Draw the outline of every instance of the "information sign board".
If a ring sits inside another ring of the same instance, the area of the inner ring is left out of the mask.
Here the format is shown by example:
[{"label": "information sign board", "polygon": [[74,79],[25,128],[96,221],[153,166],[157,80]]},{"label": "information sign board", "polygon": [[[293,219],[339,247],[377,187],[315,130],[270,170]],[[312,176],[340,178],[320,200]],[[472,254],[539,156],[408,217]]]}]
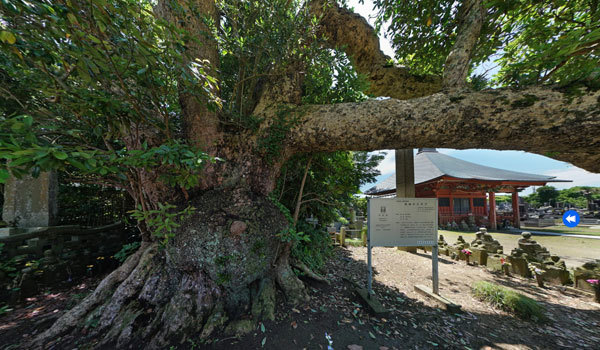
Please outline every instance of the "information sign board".
[{"label": "information sign board", "polygon": [[368,219],[370,242],[370,246],[433,246],[437,244],[438,215],[437,198],[370,198],[369,202]]}]

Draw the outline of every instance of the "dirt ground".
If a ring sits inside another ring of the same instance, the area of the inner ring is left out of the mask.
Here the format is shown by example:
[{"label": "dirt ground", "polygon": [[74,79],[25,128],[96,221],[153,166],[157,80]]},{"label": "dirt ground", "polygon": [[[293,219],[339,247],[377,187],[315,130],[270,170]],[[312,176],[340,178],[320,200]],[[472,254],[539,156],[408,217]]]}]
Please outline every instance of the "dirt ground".
[{"label": "dirt ground", "polygon": [[[535,235],[531,238],[548,249],[551,254],[555,254],[561,257],[565,262],[568,268],[572,268],[580,266],[586,262],[596,259],[600,259],[600,239],[553,236],[541,236]],[[521,237],[520,235],[496,232],[491,232],[492,236],[503,246],[504,252],[508,254],[513,249],[517,247],[517,242]],[[443,235],[448,244],[454,244],[460,234],[468,243],[475,239],[475,233],[440,230],[439,234]]]},{"label": "dirt ground", "polygon": [[[282,296],[278,296],[279,306],[275,321],[258,322],[253,332],[239,339],[217,334],[207,342],[192,338],[182,344],[173,344],[172,349],[284,349],[326,349],[329,344],[326,335],[330,337],[332,349],[373,349],[377,350],[394,349],[598,349],[600,342],[600,305],[592,303],[589,296],[557,287],[539,288],[532,281],[491,274],[482,268],[441,258],[440,265],[440,294],[462,305],[463,313],[451,314],[441,309],[437,304],[414,292],[414,284],[430,285],[431,256],[424,253],[411,254],[390,248],[373,248],[374,292],[390,313],[383,318],[372,316],[355,294],[353,282],[364,284],[366,280],[366,247],[337,248],[325,269],[325,276],[331,281],[331,285],[306,280],[311,300],[305,304],[294,307],[286,306]],[[0,349],[25,349],[23,342],[49,326],[52,320],[93,288],[92,280],[86,283],[32,299],[15,310],[0,317]],[[510,287],[539,301],[546,307],[549,322],[542,324],[522,320],[474,299],[470,293],[470,284],[478,280],[487,280]],[[71,348],[86,349],[86,343],[75,344]]]}]

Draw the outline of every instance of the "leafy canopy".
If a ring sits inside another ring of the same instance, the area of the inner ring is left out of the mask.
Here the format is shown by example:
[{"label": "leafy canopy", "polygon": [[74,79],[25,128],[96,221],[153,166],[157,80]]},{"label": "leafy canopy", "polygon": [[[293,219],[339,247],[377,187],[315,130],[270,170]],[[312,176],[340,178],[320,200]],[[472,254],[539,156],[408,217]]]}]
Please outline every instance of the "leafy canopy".
[{"label": "leafy canopy", "polygon": [[59,169],[95,176],[100,182],[131,189],[133,193],[141,171],[160,173],[159,179],[166,184],[192,188],[197,182],[197,172],[210,158],[198,148],[192,147],[179,137],[181,125],[178,92],[182,90],[215,104],[219,102],[212,93],[216,80],[205,73],[205,63],[189,58],[184,42],[195,39],[156,16],[152,9],[152,2],[132,0],[39,1],[3,1],[1,7],[0,68],[0,158],[4,160],[0,169],[0,179],[6,179],[9,171],[16,177],[31,173],[35,176],[44,170]]},{"label": "leafy canopy", "polygon": [[[600,3],[595,0],[554,0],[550,1],[524,0],[514,1],[488,0],[483,2],[486,12],[481,33],[471,63],[472,69],[487,61],[495,61],[500,68],[492,82],[499,85],[522,86],[546,82],[565,84],[581,81],[597,86],[600,79]],[[454,44],[459,26],[462,1],[434,0],[417,1],[375,0],[374,4],[379,13],[378,26],[389,20],[389,34],[399,62],[412,68],[415,72],[441,74],[445,60]]]}]

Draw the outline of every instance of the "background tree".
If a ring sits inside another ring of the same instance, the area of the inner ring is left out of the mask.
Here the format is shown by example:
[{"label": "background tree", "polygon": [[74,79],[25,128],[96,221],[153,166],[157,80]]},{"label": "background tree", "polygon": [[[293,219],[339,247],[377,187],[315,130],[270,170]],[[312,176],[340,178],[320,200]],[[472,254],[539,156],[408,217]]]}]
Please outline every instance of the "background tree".
[{"label": "background tree", "polygon": [[[552,15],[550,2],[512,2],[505,17],[506,2],[465,1],[458,6],[440,2],[448,17],[419,17],[424,21],[392,32],[395,42],[409,45],[422,34],[434,35],[427,43],[444,48],[414,58],[431,61],[431,69],[403,54],[398,43],[398,54],[410,67],[397,66],[380,51],[376,34],[364,19],[332,1],[275,0],[266,2],[162,0],[156,4],[125,0],[57,1],[2,1],[0,29],[5,84],[4,101],[11,109],[2,120],[2,156],[14,175],[70,165],[87,172],[88,166],[103,179],[122,182],[142,207],[136,212],[145,239],[139,250],[102,282],[94,292],[34,340],[39,344],[70,340],[62,336],[84,328],[93,345],[123,347],[143,341],[158,349],[195,333],[204,338],[223,325],[235,329],[241,314],[251,314],[254,320],[273,317],[275,286],[291,304],[306,300],[306,291],[289,266],[293,244],[301,238],[282,212],[285,207],[267,198],[275,187],[284,162],[295,154],[397,148],[431,147],[517,149],[551,155],[591,170],[600,170],[600,130],[597,79],[591,72],[584,79],[566,73],[573,60],[596,58],[597,11],[592,2],[564,3],[577,16],[591,16],[581,26],[584,46],[568,49],[566,55],[553,44],[564,35],[578,36],[554,19],[552,35],[533,37],[516,50],[527,50],[537,44],[538,51],[523,61],[523,68],[536,67],[537,52],[547,52],[557,59],[543,62],[544,79],[501,80],[508,88],[474,91],[465,83],[473,62],[486,61],[494,51],[487,46],[501,47],[534,26],[532,8],[542,9],[540,16]],[[332,47],[344,51],[357,72],[368,81],[367,95],[392,97],[334,104],[302,104],[311,60]],[[398,2],[381,2],[381,8],[411,18],[412,13],[435,2],[401,2],[410,6],[396,10]],[[479,39],[493,27],[492,38],[506,38],[504,42]],[[510,60],[506,64],[517,72],[529,72]],[[561,86],[552,85],[561,74]],[[497,23],[516,24],[498,27]]]}]

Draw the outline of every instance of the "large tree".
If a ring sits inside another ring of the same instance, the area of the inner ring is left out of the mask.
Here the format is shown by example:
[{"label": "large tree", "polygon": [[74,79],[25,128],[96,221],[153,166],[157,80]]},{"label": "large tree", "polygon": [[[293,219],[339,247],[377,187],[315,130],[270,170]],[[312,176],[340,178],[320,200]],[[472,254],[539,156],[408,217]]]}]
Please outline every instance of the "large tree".
[{"label": "large tree", "polygon": [[[235,324],[242,314],[251,314],[254,320],[273,317],[275,288],[279,288],[290,303],[306,301],[307,292],[290,267],[290,252],[297,235],[276,204],[268,196],[275,187],[283,162],[296,154],[345,150],[428,147],[516,149],[550,155],[593,171],[600,171],[600,93],[598,89],[598,7],[596,1],[555,2],[449,1],[377,1],[383,15],[392,19],[391,33],[401,67],[381,52],[376,32],[364,19],[333,1],[261,1],[161,0],[154,8],[138,6],[136,1],[3,1],[1,42],[9,57],[4,81],[15,88],[2,93],[8,107],[17,112],[6,115],[16,136],[6,141],[5,154],[14,173],[66,166],[97,173],[129,191],[136,200],[144,242],[138,252],[102,281],[96,290],[35,340],[39,346],[86,327],[89,338],[121,347],[141,340],[156,348],[196,333],[206,338],[217,328]],[[330,49],[344,50],[355,69],[369,81],[368,95],[385,97],[357,103],[303,104],[311,59]],[[473,66],[499,53],[505,57],[497,89],[482,89],[477,78],[468,78]],[[83,132],[66,134],[72,123],[80,123],[80,130],[93,130],[86,139]],[[179,204],[175,225],[169,209],[164,202]],[[35,136],[27,132],[40,121],[44,123]],[[28,90],[43,83],[45,93]],[[34,149],[19,155],[14,154],[26,146]],[[101,158],[102,164],[89,160],[90,155]]]}]

